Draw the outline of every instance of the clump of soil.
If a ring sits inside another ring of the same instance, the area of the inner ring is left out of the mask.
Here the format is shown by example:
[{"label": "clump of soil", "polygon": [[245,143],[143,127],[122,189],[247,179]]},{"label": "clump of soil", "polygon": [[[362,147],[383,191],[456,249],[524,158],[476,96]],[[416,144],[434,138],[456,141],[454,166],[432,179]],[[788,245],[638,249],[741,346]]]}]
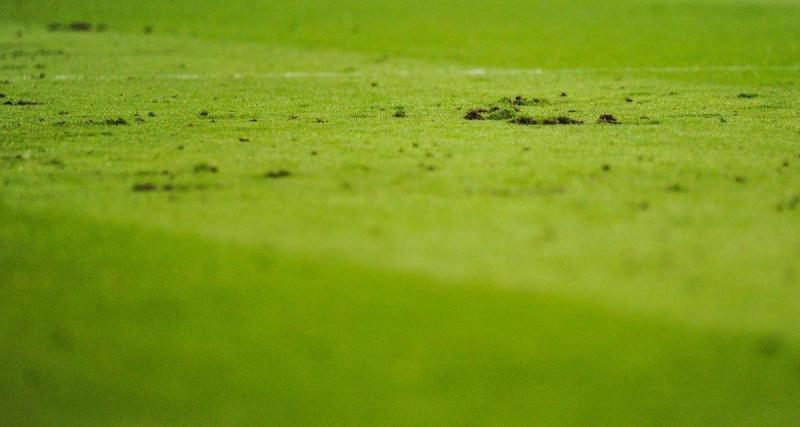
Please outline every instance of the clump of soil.
[{"label": "clump of soil", "polygon": [[201,117],[206,117],[210,114],[209,113],[207,110],[203,110],[198,113],[198,115]]},{"label": "clump of soil", "polygon": [[30,106],[39,105],[39,103],[35,101],[25,100],[21,100],[13,101],[9,100],[4,102],[3,105],[10,106]]},{"label": "clump of soil", "polygon": [[[88,22],[80,21],[75,21],[66,24],[58,23],[50,23],[47,27],[48,31],[55,32],[59,31],[80,32],[90,32],[93,28],[93,24]],[[97,26],[97,31],[102,32],[107,28],[105,24],[101,24]]]},{"label": "clump of soil", "polygon": [[676,183],[677,184],[672,184],[668,185],[665,189],[666,191],[671,192],[683,193],[687,191],[687,188],[681,185]]},{"label": "clump of soil", "polygon": [[546,103],[546,100],[538,98],[529,99],[519,95],[511,99],[507,97],[499,99],[498,104],[505,104],[515,106],[524,106],[536,104],[542,104]]},{"label": "clump of soil", "polygon": [[758,96],[758,94],[750,93],[740,93],[738,96],[738,98],[746,99],[750,99],[757,98]]},{"label": "clump of soil", "polygon": [[263,177],[269,179],[278,179],[285,178],[291,176],[291,172],[290,171],[281,169],[282,170],[269,171],[264,174]]},{"label": "clump of soil", "polygon": [[120,118],[112,119],[107,119],[104,124],[111,125],[127,125],[128,123],[124,118],[118,117]]},{"label": "clump of soil", "polygon": [[521,116],[509,121],[513,123],[524,125],[537,125],[539,124],[539,120],[529,116]]},{"label": "clump of soil", "polygon": [[[536,98],[529,99],[522,96],[517,96],[513,98],[505,97],[486,107],[475,108],[467,112],[464,117],[465,120],[502,120],[517,124],[526,125],[576,125],[583,124],[583,121],[565,116],[538,118],[522,114],[522,106],[535,105],[542,105],[547,103],[546,99]],[[566,92],[561,94],[566,97]]]},{"label": "clump of soil", "polygon": [[469,111],[465,114],[464,119],[467,120],[483,120],[485,119],[483,115],[483,114],[487,112],[487,110],[482,108],[477,108]]},{"label": "clump of soil", "polygon": [[215,166],[205,163],[200,163],[202,164],[197,164],[194,168],[194,173],[217,173],[219,169]]},{"label": "clump of soil", "polygon": [[134,184],[133,188],[132,186],[132,191],[137,192],[147,192],[156,191],[159,187],[155,184],[151,183],[147,182],[149,183],[140,183]]},{"label": "clump of soil", "polygon": [[407,116],[405,109],[403,106],[397,106],[393,115],[396,118],[406,118]]},{"label": "clump of soil", "polygon": [[529,116],[520,116],[509,121],[512,123],[524,125],[579,125],[584,123],[583,121],[564,116],[555,117],[551,118],[537,119]]},{"label": "clump of soil", "polygon": [[597,123],[604,124],[620,124],[620,121],[614,116],[610,114],[603,114],[598,118]]},{"label": "clump of soil", "polygon": [[800,208],[800,195],[796,195],[786,201],[780,202],[775,206],[778,211],[789,210],[795,210]]}]

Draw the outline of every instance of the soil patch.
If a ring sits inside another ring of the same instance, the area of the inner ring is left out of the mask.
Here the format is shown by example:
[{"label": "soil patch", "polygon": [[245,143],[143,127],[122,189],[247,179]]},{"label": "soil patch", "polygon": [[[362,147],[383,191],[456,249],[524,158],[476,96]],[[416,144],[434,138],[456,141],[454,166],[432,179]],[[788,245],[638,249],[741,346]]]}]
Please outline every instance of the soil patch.
[{"label": "soil patch", "polygon": [[597,123],[604,124],[620,124],[621,122],[614,116],[610,114],[603,114],[598,118]]},{"label": "soil patch", "polygon": [[539,119],[533,117],[527,116],[520,116],[509,121],[512,123],[523,125],[579,125],[585,122],[565,116],[556,117]]},{"label": "soil patch", "polygon": [[278,179],[290,177],[292,175],[290,171],[281,169],[282,170],[269,171],[264,174],[263,177],[269,179]]}]

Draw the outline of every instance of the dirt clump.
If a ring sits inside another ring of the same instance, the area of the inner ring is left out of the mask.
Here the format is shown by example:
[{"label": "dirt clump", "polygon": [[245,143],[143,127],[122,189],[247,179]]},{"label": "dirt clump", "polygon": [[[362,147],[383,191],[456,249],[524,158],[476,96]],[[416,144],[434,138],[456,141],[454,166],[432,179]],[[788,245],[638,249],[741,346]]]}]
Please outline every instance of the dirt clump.
[{"label": "dirt clump", "polygon": [[487,112],[489,112],[485,109],[481,108],[477,108],[469,111],[465,114],[464,119],[467,120],[483,120],[486,118],[482,115]]},{"label": "dirt clump", "polygon": [[597,123],[602,124],[620,124],[620,121],[614,116],[610,114],[603,114],[598,118]]},{"label": "dirt clump", "polygon": [[282,169],[279,170],[269,171],[264,174],[263,177],[269,179],[278,179],[290,177],[292,175],[290,171]]},{"label": "dirt clump", "polygon": [[217,173],[219,169],[215,166],[207,163],[200,163],[195,166],[193,170],[194,170],[194,173]]},{"label": "dirt clump", "polygon": [[133,188],[132,186],[132,191],[137,192],[147,192],[156,191],[159,187],[155,184],[151,183],[147,182],[149,183],[140,183],[134,184]]},{"label": "dirt clump", "polygon": [[[90,32],[93,28],[93,24],[83,21],[76,21],[64,24],[55,22],[47,25],[47,30],[51,32],[63,31],[76,32]],[[97,29],[99,31],[103,31],[107,28],[104,24],[100,24]]]},{"label": "dirt clump", "polygon": [[528,116],[518,116],[508,122],[523,125],[544,125],[548,126],[555,125],[579,125],[584,123],[583,121],[564,116],[540,119]]},{"label": "dirt clump", "polygon": [[39,103],[35,101],[20,99],[22,100],[13,101],[9,100],[4,102],[3,105],[10,106],[32,106],[39,105]]},{"label": "dirt clump", "polygon": [[111,125],[119,126],[122,125],[127,125],[128,123],[124,118],[120,117],[119,117],[115,119],[107,119],[104,124]]},{"label": "dirt clump", "polygon": [[664,188],[668,192],[670,192],[683,193],[687,191],[687,188],[679,184],[675,183],[676,184],[671,184]]}]

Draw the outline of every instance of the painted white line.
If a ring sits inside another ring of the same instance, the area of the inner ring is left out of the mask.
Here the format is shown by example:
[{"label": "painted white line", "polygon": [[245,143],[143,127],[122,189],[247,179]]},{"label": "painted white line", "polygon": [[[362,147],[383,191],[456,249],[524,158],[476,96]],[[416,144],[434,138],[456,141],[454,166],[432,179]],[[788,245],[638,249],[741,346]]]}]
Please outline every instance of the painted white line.
[{"label": "painted white line", "polygon": [[[169,80],[189,80],[252,79],[323,79],[346,78],[373,78],[389,76],[402,77],[421,77],[433,75],[448,75],[472,77],[509,76],[532,76],[549,74],[643,73],[689,74],[696,73],[737,73],[767,71],[800,71],[800,65],[735,65],[729,66],[654,67],[583,68],[449,68],[434,70],[382,70],[370,73],[360,72],[325,71],[304,71],[300,70],[257,73],[236,72],[221,74],[172,73],[143,76],[62,74],[58,74],[51,77],[45,77],[44,80],[67,81],[79,81],[86,80],[103,81],[152,79]],[[42,80],[37,76],[21,75],[9,80]]]}]

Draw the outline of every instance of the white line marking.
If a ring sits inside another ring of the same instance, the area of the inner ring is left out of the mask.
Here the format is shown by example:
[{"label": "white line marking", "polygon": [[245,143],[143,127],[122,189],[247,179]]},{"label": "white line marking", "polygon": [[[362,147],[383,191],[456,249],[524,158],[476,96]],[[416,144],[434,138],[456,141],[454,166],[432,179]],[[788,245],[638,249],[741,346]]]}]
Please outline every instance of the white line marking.
[{"label": "white line marking", "polygon": [[[724,73],[736,73],[766,71],[800,71],[800,65],[733,65],[729,66],[653,67],[586,68],[450,68],[435,70],[384,70],[369,73],[361,72],[321,71],[287,71],[256,73],[235,72],[220,74],[169,73],[144,76],[60,74],[45,78],[43,80],[68,81],[79,81],[86,80],[103,81],[149,79],[178,80],[258,79],[312,79],[381,77],[382,76],[411,77],[422,77],[432,75],[449,75],[475,77],[540,75],[545,74],[565,74],[630,73],[641,72],[658,74],[662,73],[673,74],[687,74],[711,72]],[[41,80],[38,76],[22,75],[9,80]]]}]

